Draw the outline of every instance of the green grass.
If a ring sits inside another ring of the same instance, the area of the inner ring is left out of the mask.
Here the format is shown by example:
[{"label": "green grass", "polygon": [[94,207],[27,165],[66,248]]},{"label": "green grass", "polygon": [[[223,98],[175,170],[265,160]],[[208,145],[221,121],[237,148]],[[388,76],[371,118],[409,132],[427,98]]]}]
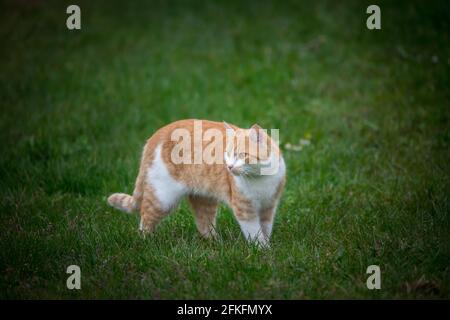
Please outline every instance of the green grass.
[{"label": "green grass", "polygon": [[[379,1],[382,13],[382,31],[367,31],[365,10],[371,1],[322,1],[161,1],[145,2],[77,1],[82,11],[82,31],[68,31],[65,26],[67,1],[2,2],[0,13],[0,112],[1,155],[0,160],[0,298],[203,298],[295,299],[312,298],[450,298],[450,36],[449,1]],[[138,168],[141,149],[147,138],[162,125],[184,117],[226,121],[245,127],[256,122],[267,128],[279,128],[282,144],[310,135],[312,143],[300,152],[284,151],[288,169],[288,181],[275,223],[271,250],[260,251],[246,244],[229,209],[221,207],[218,220],[219,242],[210,242],[200,239],[187,203],[162,222],[153,236],[143,239],[137,231],[138,217],[123,214],[107,206],[105,198],[113,192],[131,192]],[[381,266],[383,289],[371,291],[366,288],[366,267],[372,264]],[[66,268],[73,263],[82,268],[82,290],[66,290]]]}]

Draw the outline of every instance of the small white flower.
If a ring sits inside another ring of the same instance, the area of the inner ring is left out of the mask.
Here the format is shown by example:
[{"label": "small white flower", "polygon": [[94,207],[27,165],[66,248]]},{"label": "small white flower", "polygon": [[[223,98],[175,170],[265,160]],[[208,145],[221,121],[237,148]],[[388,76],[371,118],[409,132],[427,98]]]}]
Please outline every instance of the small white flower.
[{"label": "small white flower", "polygon": [[307,139],[300,139],[299,142],[299,144],[303,146],[310,145],[311,141]]}]

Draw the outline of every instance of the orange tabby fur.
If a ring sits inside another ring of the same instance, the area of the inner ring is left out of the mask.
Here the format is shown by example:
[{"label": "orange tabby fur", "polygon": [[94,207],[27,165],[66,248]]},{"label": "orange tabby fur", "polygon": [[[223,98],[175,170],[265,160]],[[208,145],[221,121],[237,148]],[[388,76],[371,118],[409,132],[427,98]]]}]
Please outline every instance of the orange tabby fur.
[{"label": "orange tabby fur", "polygon": [[[226,163],[210,164],[174,164],[171,160],[171,151],[178,141],[170,141],[173,130],[181,128],[189,130],[192,137],[194,133],[194,121],[200,120],[188,119],[174,122],[158,130],[146,143],[143,152],[139,171],[132,196],[118,193],[112,195],[108,198],[108,202],[111,206],[130,213],[139,211],[141,216],[140,229],[146,232],[152,232],[160,219],[169,213],[181,198],[176,195],[186,195],[195,213],[196,225],[201,235],[205,237],[216,237],[215,221],[218,202],[223,201],[231,207],[235,216],[240,223],[245,236],[250,240],[255,240],[262,245],[268,244],[277,205],[285,183],[285,174],[283,170],[276,178],[268,176],[245,177],[241,178],[229,170]],[[213,128],[221,131],[226,138],[226,124],[212,121],[202,120],[203,131]],[[267,144],[270,151],[281,159],[284,171],[284,163],[279,149],[268,135],[261,135]],[[266,182],[268,188],[274,188],[274,192],[267,195],[262,191],[261,200],[258,192],[252,197],[252,183],[263,190]],[[237,151],[244,152],[246,159],[259,156],[250,154],[248,148],[244,150],[230,150],[224,139],[223,150],[231,154]],[[173,199],[171,194],[172,190],[165,190],[166,186],[160,183],[165,171],[163,166],[167,167],[169,186],[174,186]],[[233,125],[228,126],[235,130],[243,130],[250,138],[250,129],[240,129]],[[211,141],[202,141],[204,149]],[[156,182],[152,183],[151,177],[155,177]],[[260,129],[256,124],[252,129]],[[191,139],[193,152],[194,139]],[[155,186],[159,186],[159,190],[155,190]],[[254,231],[259,228],[259,232]]]}]

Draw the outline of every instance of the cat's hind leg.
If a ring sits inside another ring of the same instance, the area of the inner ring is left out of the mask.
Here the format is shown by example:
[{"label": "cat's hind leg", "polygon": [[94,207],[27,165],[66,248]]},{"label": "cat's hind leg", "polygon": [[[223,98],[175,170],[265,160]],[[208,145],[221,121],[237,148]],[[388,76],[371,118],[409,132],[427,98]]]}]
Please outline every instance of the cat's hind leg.
[{"label": "cat's hind leg", "polygon": [[205,238],[217,238],[216,225],[216,215],[218,204],[217,200],[205,197],[189,195],[189,201],[194,211],[196,224],[198,230],[201,235]]},{"label": "cat's hind leg", "polygon": [[160,203],[154,194],[151,188],[146,186],[144,189],[144,192],[140,209],[140,221],[139,230],[145,233],[149,233],[153,232],[155,228],[158,223],[163,217],[169,213],[169,210],[163,209]]},{"label": "cat's hind leg", "polygon": [[141,207],[141,222],[140,229],[144,231],[151,232],[162,217],[169,213],[178,203],[181,198],[186,194],[187,189],[183,184],[174,179],[162,157],[162,146],[161,144],[156,147],[154,154],[154,159],[150,164],[146,164],[148,169],[142,169],[145,173],[145,177]]}]

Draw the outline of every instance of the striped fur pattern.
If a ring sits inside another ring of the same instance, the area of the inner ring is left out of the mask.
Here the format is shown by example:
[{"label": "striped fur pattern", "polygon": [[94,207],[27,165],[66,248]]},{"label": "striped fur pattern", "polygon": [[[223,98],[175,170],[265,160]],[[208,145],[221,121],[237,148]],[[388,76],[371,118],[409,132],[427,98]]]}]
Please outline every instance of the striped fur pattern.
[{"label": "striped fur pattern", "polygon": [[[145,144],[133,194],[115,193],[108,198],[108,203],[113,207],[128,213],[140,212],[140,230],[144,232],[152,232],[160,220],[174,209],[182,198],[187,197],[195,215],[196,226],[200,234],[207,239],[217,237],[216,226],[216,214],[219,202],[227,204],[232,210],[246,239],[261,246],[267,246],[272,232],[273,222],[279,200],[285,184],[285,165],[280,151],[271,138],[256,124],[249,129],[242,129],[225,123],[202,120],[203,131],[213,128],[221,131],[225,138],[227,129],[246,134],[247,139],[254,137],[255,131],[259,142],[264,143],[271,153],[263,157],[248,148],[247,142],[244,146],[238,144],[230,145],[223,142],[224,163],[196,164],[173,163],[171,153],[177,141],[172,141],[171,134],[175,129],[186,129],[193,135],[195,119],[174,122],[158,130]],[[262,161],[266,163],[276,157],[280,163],[278,171],[273,175],[258,175],[255,170]],[[207,147],[208,141],[202,141],[203,147]]]}]

